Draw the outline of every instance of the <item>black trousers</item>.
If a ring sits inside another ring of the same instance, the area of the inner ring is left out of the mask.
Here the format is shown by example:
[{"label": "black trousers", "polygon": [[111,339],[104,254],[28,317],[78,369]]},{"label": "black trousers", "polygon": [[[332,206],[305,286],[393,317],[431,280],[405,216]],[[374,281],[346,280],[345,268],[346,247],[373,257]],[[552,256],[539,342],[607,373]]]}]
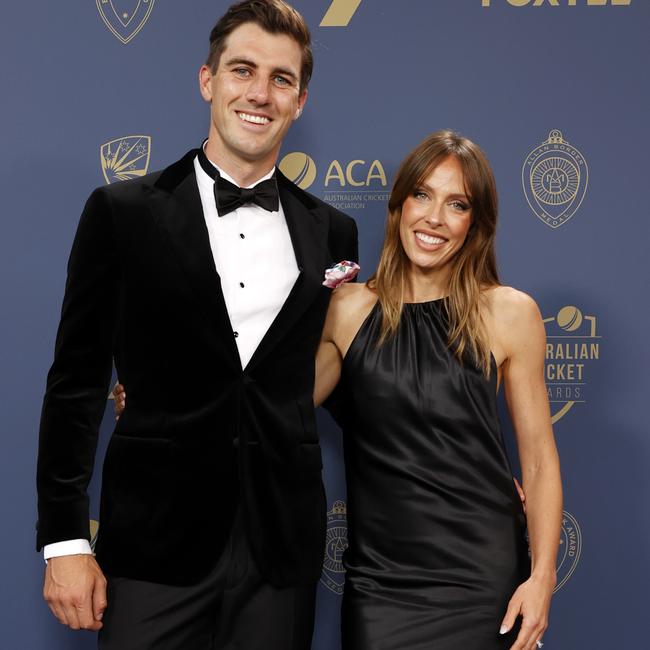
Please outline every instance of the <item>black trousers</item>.
[{"label": "black trousers", "polygon": [[268,583],[259,573],[250,551],[240,517],[237,517],[230,539],[214,570],[199,583],[191,586],[170,586],[118,577],[108,577],[108,607],[104,616],[104,626],[99,635],[99,650],[310,650],[313,630],[316,586],[277,588]]}]

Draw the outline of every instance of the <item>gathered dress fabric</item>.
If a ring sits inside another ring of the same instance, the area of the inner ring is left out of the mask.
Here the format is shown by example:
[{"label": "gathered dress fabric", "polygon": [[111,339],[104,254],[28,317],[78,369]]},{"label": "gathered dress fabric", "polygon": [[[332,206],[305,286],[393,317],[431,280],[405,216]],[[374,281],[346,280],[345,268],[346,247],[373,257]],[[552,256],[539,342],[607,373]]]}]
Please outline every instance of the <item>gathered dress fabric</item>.
[{"label": "gathered dress fabric", "polygon": [[498,633],[511,595],[530,573],[525,517],[515,488],[498,421],[496,391],[497,373],[493,357],[489,379],[471,361],[460,364],[447,344],[448,326],[444,300],[405,304],[396,336],[378,347],[382,315],[377,303],[355,337],[343,361],[340,419],[343,426],[348,494],[348,547],[344,555],[346,578],[342,615],[343,650],[506,650],[515,642],[518,626],[505,636]]}]

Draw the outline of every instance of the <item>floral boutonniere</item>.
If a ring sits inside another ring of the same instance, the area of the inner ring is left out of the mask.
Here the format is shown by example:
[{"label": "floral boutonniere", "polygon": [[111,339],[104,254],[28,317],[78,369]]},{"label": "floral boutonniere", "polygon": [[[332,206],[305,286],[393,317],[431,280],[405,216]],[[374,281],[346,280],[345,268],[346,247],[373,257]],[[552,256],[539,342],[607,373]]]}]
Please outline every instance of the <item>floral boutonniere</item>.
[{"label": "floral boutonniere", "polygon": [[342,284],[353,280],[357,275],[360,269],[360,266],[354,262],[345,260],[337,263],[325,271],[325,278],[322,284],[328,288],[335,289]]}]

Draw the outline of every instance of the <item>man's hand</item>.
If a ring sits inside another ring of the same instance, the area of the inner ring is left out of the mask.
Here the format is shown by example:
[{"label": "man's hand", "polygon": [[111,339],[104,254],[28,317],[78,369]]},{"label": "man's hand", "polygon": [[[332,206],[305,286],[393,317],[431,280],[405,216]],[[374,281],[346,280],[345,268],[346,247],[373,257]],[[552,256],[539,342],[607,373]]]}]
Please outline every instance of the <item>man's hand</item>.
[{"label": "man's hand", "polygon": [[126,405],[126,394],[124,386],[119,383],[117,383],[113,389],[114,405],[114,409],[116,416],[117,421],[124,410]]},{"label": "man's hand", "polygon": [[51,611],[60,622],[74,630],[83,629],[98,631],[102,626],[101,620],[107,605],[106,588],[107,582],[93,555],[72,555],[49,558],[46,569],[43,595]]}]

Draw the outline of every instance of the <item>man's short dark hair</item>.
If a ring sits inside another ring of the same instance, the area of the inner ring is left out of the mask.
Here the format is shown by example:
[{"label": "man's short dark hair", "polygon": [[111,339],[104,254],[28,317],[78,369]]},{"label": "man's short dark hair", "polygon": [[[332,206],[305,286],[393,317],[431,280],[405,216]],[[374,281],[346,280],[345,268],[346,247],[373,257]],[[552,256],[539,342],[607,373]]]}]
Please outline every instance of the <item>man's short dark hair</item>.
[{"label": "man's short dark hair", "polygon": [[311,49],[311,37],[309,29],[304,19],[300,13],[282,0],[244,0],[231,6],[219,20],[213,28],[210,35],[210,50],[206,63],[214,73],[218,67],[220,56],[225,48],[227,36],[238,27],[246,23],[252,23],[256,24],[269,33],[287,35],[297,42],[301,48],[300,92],[306,89],[312,74],[313,64],[313,57]]}]

